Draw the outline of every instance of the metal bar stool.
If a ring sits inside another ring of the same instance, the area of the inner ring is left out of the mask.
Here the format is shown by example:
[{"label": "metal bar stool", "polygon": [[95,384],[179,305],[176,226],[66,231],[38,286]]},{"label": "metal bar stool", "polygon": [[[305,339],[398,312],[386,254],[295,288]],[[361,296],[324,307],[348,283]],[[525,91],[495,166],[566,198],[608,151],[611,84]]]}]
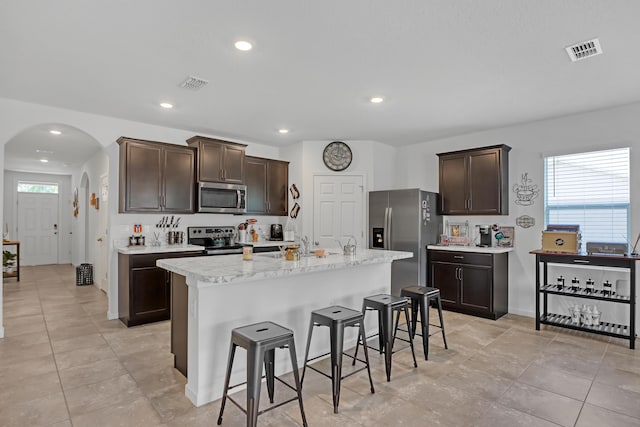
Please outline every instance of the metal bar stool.
[{"label": "metal bar stool", "polygon": [[[374,310],[378,312],[378,326],[379,350],[381,355],[384,351],[387,382],[390,381],[392,356],[396,335],[397,325],[394,330],[393,321],[393,313],[397,312],[396,326],[399,320],[400,313],[404,311],[406,323],[408,326],[410,321],[408,310],[408,299],[387,294],[379,294],[364,298],[362,310],[364,318],[365,312]],[[413,342],[413,337],[409,333],[409,339],[404,341],[408,341],[411,349],[414,363],[414,367],[417,367]],[[353,358],[357,357],[359,345],[358,340]],[[366,343],[368,339],[376,335],[370,337],[366,337],[362,342]],[[355,365],[355,358],[353,362]]]},{"label": "metal bar stool", "polygon": [[[359,327],[358,341],[365,336],[363,317],[363,313],[359,311],[340,306],[331,306],[325,308],[313,311],[311,316],[301,383],[303,382],[307,367],[319,373],[332,380],[332,388],[334,413],[338,413],[341,380],[365,369],[367,370],[371,389],[371,393],[375,393],[370,368],[367,347],[364,345],[364,350],[365,360],[356,359],[366,365],[366,366],[356,370],[342,377],[342,358],[343,354],[356,360],[354,356],[343,353],[344,327]],[[330,353],[326,353],[311,359],[308,358],[313,329],[316,326],[328,326],[330,329]],[[307,364],[326,355],[331,354],[331,363],[332,369],[331,376]]]},{"label": "metal bar stool", "polygon": [[[422,337],[425,360],[428,360],[429,344],[428,342],[431,335],[441,332],[445,348],[448,349],[445,333],[442,312],[442,308],[439,288],[419,286],[404,287],[401,291],[401,296],[410,298],[411,302],[412,316],[411,326],[409,334],[415,338],[418,318],[418,311],[420,312],[421,334],[417,334]],[[431,300],[436,301],[438,310],[440,325],[430,324],[439,328],[437,332],[429,333],[429,308]],[[398,326],[396,321],[396,330]]]},{"label": "metal bar stool", "polygon": [[[217,423],[221,424],[227,398],[247,415],[247,427],[256,427],[258,415],[298,399],[303,425],[307,427],[307,423],[302,401],[301,384],[299,378],[293,331],[271,322],[267,321],[233,329],[232,331],[227,370],[219,417]],[[265,367],[266,380],[269,398],[272,404],[274,400],[274,378],[296,392],[297,396],[259,412],[259,403],[263,362]],[[288,348],[289,350],[295,383],[295,388],[279,378],[275,376],[274,362],[275,348]],[[235,352],[237,345],[247,350],[247,381],[230,387],[229,384]],[[231,397],[227,395],[231,389],[247,383],[246,391],[247,405],[245,409]]]}]

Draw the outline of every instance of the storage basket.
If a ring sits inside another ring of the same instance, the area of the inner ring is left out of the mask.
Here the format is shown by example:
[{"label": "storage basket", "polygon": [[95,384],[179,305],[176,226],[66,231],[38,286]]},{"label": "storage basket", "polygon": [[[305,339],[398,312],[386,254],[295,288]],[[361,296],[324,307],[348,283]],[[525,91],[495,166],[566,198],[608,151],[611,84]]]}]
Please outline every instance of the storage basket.
[{"label": "storage basket", "polygon": [[93,285],[93,265],[88,263],[82,263],[80,266],[76,267],[76,286],[87,285]]}]

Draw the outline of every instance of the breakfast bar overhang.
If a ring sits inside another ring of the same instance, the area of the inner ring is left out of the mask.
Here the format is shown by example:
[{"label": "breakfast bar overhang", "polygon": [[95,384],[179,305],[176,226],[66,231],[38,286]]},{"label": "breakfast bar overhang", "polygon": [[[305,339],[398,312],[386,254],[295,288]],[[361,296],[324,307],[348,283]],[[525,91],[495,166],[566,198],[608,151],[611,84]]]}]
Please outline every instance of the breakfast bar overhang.
[{"label": "breakfast bar overhang", "polygon": [[[375,250],[360,250],[354,255],[330,254],[325,257],[303,257],[298,261],[287,261],[273,253],[254,254],[251,261],[242,261],[242,255],[232,255],[158,260],[156,264],[172,273],[172,351],[175,355],[184,346],[187,381],[185,394],[197,407],[222,397],[225,370],[232,328],[269,320],[293,330],[297,349],[298,365],[302,366],[311,311],[331,305],[340,305],[360,310],[364,297],[380,293],[391,293],[391,263],[395,260],[413,257],[411,252]],[[320,328],[315,332],[310,352],[310,358],[328,352],[328,332]],[[231,385],[244,381],[246,361],[244,351],[237,351]],[[276,374],[289,373],[292,369],[287,357],[276,358]],[[345,348],[355,344],[358,332],[354,329],[345,335]],[[180,337],[180,330],[173,329],[182,323],[187,332],[186,337]],[[376,324],[374,320],[366,329],[371,330]]]}]

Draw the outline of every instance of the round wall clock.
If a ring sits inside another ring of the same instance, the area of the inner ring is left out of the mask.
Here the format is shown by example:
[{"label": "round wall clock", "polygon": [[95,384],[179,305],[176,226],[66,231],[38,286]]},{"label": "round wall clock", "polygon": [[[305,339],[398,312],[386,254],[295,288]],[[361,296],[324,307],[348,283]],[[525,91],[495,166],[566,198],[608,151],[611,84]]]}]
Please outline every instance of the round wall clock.
[{"label": "round wall clock", "polygon": [[323,152],[323,160],[325,165],[330,169],[334,171],[342,171],[349,167],[352,161],[352,152],[350,148],[346,143],[339,141],[335,141],[326,146]]}]

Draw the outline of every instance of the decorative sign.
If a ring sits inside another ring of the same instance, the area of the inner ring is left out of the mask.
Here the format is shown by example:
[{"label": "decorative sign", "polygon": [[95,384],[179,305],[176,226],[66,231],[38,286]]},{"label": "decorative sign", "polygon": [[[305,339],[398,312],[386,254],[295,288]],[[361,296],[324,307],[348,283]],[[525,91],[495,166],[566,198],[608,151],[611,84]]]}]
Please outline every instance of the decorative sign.
[{"label": "decorative sign", "polygon": [[516,218],[516,224],[521,227],[524,228],[529,228],[535,225],[535,219],[532,217],[528,215],[522,215]]},{"label": "decorative sign", "polygon": [[73,213],[74,217],[78,217],[79,210],[78,209],[79,205],[78,196],[78,189],[77,186],[74,190],[73,197]]},{"label": "decorative sign", "polygon": [[106,174],[101,176],[100,180],[101,184],[100,185],[100,196],[103,202],[107,202],[108,200],[109,186],[108,178],[108,174],[107,176]]},{"label": "decorative sign", "polygon": [[521,177],[521,184],[514,184],[513,191],[516,195],[516,199],[515,203],[522,206],[529,206],[534,204],[534,199],[538,197],[539,191],[537,184],[533,184],[532,180],[528,178],[528,173],[524,173]]}]

